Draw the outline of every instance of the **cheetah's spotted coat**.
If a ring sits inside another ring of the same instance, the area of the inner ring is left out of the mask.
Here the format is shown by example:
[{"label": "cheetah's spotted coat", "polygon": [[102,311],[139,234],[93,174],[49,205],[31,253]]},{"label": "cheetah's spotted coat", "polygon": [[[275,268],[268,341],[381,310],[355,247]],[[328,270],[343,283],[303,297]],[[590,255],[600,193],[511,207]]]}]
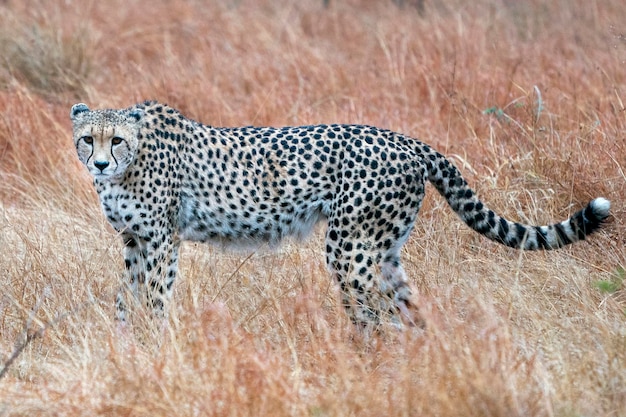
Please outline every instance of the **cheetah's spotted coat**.
[{"label": "cheetah's spotted coat", "polygon": [[[105,215],[124,240],[128,287],[159,314],[169,298],[176,274],[179,244],[184,240],[208,242],[229,246],[276,244],[287,236],[305,237],[317,222],[326,221],[326,261],[342,291],[343,304],[356,323],[375,324],[389,314],[395,322],[411,320],[411,291],[400,262],[400,250],[412,230],[424,196],[425,181],[431,182],[452,208],[468,226],[490,239],[511,247],[529,250],[558,248],[583,239],[598,228],[608,215],[610,203],[602,198],[595,199],[569,219],[549,226],[529,226],[509,221],[497,215],[479,200],[458,171],[447,159],[424,143],[392,131],[361,125],[324,125],[276,128],[268,127],[211,127],[188,119],[171,107],[155,102],[148,102],[125,109],[113,110],[91,110],[84,104],[75,104],[71,110],[75,145],[80,159],[92,175]],[[126,304],[121,291],[117,301],[118,319],[126,320]]]}]

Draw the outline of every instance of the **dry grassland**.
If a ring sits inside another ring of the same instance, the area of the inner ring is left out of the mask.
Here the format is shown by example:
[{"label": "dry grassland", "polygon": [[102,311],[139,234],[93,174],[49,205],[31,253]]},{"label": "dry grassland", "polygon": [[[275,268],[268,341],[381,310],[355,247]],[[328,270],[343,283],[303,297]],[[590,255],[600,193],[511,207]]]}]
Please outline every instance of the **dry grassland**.
[{"label": "dry grassland", "polygon": [[[426,0],[421,13],[412,1],[323,0],[131,1],[4,1],[0,10],[0,416],[611,416],[626,416],[626,271],[624,205],[626,198],[626,8],[621,0],[473,0]],[[221,253],[205,245],[185,244],[171,318],[159,344],[149,325],[138,324],[134,335],[120,339],[113,318],[113,299],[123,270],[121,243],[103,217],[88,175],[75,158],[68,115],[71,104],[82,100],[92,107],[123,107],[152,98],[171,104],[193,118],[214,125],[286,125],[328,122],[367,123],[417,136],[451,157],[485,201],[511,219],[540,224],[566,217],[597,195],[613,201],[612,217],[604,230],[585,242],[551,253],[523,253],[488,242],[461,223],[432,188],[403,255],[408,273],[417,287],[427,330],[386,333],[363,342],[338,306],[338,294],[324,267],[321,231],[303,244],[286,244],[279,252]]]}]

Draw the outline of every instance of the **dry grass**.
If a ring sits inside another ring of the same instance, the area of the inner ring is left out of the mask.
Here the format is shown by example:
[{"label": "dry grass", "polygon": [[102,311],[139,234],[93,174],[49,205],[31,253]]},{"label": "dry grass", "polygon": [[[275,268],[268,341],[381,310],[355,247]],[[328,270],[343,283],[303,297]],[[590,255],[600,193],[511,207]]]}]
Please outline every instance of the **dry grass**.
[{"label": "dry grass", "polygon": [[[0,379],[0,415],[56,415],[403,416],[626,416],[626,300],[624,235],[626,98],[626,10],[620,0],[586,1],[426,0],[422,14],[410,2],[330,1],[232,1],[220,2],[55,2],[0,2],[0,287],[0,368],[9,362]],[[165,101],[204,122],[219,125],[351,122],[379,125],[420,137],[451,157],[490,205],[511,218],[542,223],[567,216],[593,196],[603,195],[613,201],[613,218],[604,231],[587,242],[553,253],[519,253],[485,241],[459,222],[432,189],[403,257],[418,289],[427,331],[388,334],[363,342],[337,306],[337,294],[324,269],[320,232],[303,245],[286,245],[279,253],[224,254],[204,245],[185,245],[170,324],[154,333],[148,324],[136,326],[135,334],[120,339],[113,320],[113,296],[122,273],[121,244],[103,218],[87,175],[74,157],[68,114],[70,105],[79,100],[96,107],[122,107],[150,97]]]}]

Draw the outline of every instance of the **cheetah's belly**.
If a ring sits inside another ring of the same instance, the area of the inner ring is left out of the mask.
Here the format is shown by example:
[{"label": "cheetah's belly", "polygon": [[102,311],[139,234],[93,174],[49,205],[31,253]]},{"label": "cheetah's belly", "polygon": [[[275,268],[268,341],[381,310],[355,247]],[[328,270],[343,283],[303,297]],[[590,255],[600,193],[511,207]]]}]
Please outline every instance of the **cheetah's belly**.
[{"label": "cheetah's belly", "polygon": [[211,243],[224,247],[246,249],[252,248],[267,244],[271,247],[279,244],[284,238],[291,237],[301,239],[307,236],[318,222],[325,219],[322,202],[301,207],[287,204],[264,204],[257,202],[250,202],[246,210],[235,209],[217,204],[209,199],[205,200],[195,199],[188,195],[183,194],[179,213],[178,226],[179,237],[183,240]]}]

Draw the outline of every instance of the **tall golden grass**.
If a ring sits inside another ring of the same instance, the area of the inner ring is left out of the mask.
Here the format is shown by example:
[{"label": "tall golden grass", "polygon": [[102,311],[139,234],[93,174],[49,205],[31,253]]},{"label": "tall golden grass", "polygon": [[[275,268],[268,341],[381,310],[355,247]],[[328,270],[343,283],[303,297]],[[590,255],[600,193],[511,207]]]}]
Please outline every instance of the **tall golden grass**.
[{"label": "tall golden grass", "polygon": [[[0,1],[0,412],[1,416],[157,415],[282,416],[626,416],[626,268],[624,212],[626,169],[626,11],[621,0],[585,1],[432,0],[423,2],[339,0],[97,2]],[[206,245],[185,244],[170,321],[155,332],[149,321],[121,337],[113,319],[113,299],[123,272],[121,243],[103,217],[89,179],[74,155],[68,114],[71,104],[81,100],[93,107],[124,107],[145,99],[159,99],[181,109],[187,116],[214,125],[276,125],[339,122],[373,124],[419,137],[451,157],[488,204],[508,217],[539,224],[563,218],[599,194],[613,201],[612,217],[604,230],[583,243],[552,253],[523,253],[498,246],[468,230],[431,188],[416,228],[403,254],[407,271],[418,289],[425,330],[388,333],[363,341],[338,306],[338,294],[324,267],[321,232],[303,244],[286,244],[280,251],[248,254],[221,253]]]}]

